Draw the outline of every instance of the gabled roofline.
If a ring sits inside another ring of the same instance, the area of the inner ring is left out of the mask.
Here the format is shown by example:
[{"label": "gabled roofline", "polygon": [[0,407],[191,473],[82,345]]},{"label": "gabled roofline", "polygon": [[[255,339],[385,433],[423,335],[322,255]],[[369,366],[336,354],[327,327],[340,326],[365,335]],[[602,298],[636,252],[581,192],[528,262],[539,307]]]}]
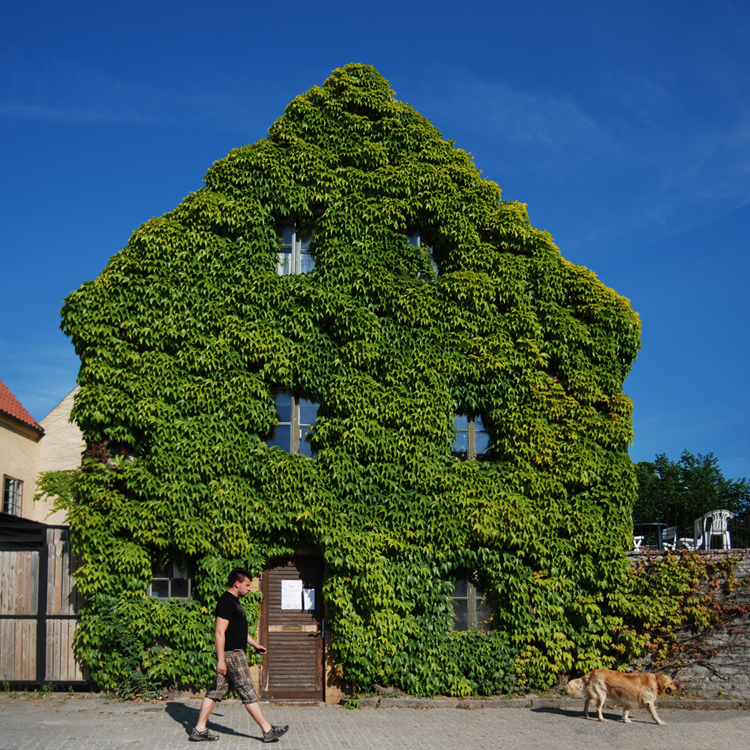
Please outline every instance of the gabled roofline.
[{"label": "gabled roofline", "polygon": [[[0,416],[3,422],[9,423],[9,426],[14,427],[21,433],[38,440],[44,435],[44,430],[41,426],[30,414],[2,380],[0,380]],[[27,434],[32,431],[32,435]]]}]

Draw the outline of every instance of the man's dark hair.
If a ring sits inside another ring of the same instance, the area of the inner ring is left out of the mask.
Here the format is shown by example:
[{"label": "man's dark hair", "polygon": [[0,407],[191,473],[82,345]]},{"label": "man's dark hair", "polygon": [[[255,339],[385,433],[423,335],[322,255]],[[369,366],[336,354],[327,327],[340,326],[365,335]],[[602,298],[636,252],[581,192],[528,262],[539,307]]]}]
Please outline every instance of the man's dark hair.
[{"label": "man's dark hair", "polygon": [[250,573],[243,568],[234,568],[229,575],[228,582],[228,586],[231,588],[237,582],[241,582],[246,579],[250,580],[252,577]]}]

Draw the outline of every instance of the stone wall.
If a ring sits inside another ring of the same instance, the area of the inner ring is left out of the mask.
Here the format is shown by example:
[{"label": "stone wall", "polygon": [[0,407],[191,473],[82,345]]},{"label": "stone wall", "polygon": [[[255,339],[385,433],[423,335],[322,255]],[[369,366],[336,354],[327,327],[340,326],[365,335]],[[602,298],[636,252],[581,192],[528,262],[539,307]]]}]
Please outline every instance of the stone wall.
[{"label": "stone wall", "polygon": [[[728,587],[725,579],[710,581],[704,589],[720,607],[722,614],[718,626],[712,629],[685,630],[678,634],[678,642],[686,647],[685,653],[690,655],[681,663],[675,663],[673,670],[663,669],[687,689],[700,696],[750,699],[750,549],[736,550],[720,550],[697,553],[708,562],[717,562],[727,558],[733,558],[737,561],[734,569],[735,579],[733,584]],[[652,552],[644,554],[631,554],[631,561],[649,566],[662,556]]]}]

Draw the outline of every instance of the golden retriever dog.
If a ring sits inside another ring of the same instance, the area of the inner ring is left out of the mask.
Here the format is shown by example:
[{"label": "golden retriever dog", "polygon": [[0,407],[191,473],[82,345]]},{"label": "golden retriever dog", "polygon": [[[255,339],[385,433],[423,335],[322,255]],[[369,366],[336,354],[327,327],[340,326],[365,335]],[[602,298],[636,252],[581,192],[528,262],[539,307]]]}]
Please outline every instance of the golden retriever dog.
[{"label": "golden retriever dog", "polygon": [[600,668],[591,672],[580,678],[570,681],[567,686],[568,692],[572,695],[585,698],[584,715],[588,718],[589,706],[592,701],[596,706],[599,721],[605,721],[602,715],[602,709],[606,702],[623,707],[623,722],[630,723],[629,712],[637,708],[647,708],[652,717],[657,724],[664,725],[655,710],[655,702],[659,696],[665,693],[670,694],[677,685],[667,675],[650,673],[624,673]]}]

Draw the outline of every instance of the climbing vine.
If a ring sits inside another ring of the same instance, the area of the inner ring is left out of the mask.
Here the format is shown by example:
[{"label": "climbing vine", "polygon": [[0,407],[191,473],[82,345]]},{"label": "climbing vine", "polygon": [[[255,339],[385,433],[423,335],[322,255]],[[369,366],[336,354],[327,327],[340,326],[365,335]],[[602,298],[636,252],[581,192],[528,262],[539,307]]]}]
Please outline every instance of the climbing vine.
[{"label": "climbing vine", "polygon": [[675,671],[709,655],[705,645],[713,635],[735,617],[747,613],[740,604],[730,598],[736,585],[735,572],[738,557],[721,557],[682,550],[652,557],[651,553],[640,558],[633,567],[630,585],[632,596],[620,642],[623,655],[630,659],[641,655],[652,669]]},{"label": "climbing vine", "polygon": [[[489,692],[513,685],[544,688],[565,672],[613,663],[628,597],[630,514],[637,486],[627,450],[631,437],[631,403],[621,389],[639,347],[639,320],[629,304],[587,270],[562,258],[549,233],[531,227],[524,204],[503,201],[498,185],[482,177],[472,160],[412,108],[396,99],[387,82],[370,66],[351,64],[291,102],[264,139],[233,151],[210,168],[203,187],[169,213],[142,224],[97,278],[66,298],[61,321],[82,360],[74,415],[88,442],[87,458],[57,501],[68,513],[74,545],[83,562],[76,579],[87,599],[77,643],[96,680],[106,687],[128,670],[140,670],[151,679],[201,687],[211,676],[212,603],[233,560],[260,572],[267,560],[305,546],[324,555],[334,654],[342,674],[357,687],[392,683],[417,694]],[[315,457],[287,453],[266,443],[278,421],[273,398],[280,389],[318,402],[318,417],[309,441]],[[490,635],[454,633],[450,592],[458,570],[468,570],[497,604]],[[184,555],[196,569],[193,602],[162,602],[144,597],[154,551]],[[282,228],[315,229],[309,247],[316,266],[309,273],[281,276],[276,271]],[[455,414],[481,416],[491,442],[485,461],[461,461],[451,455]],[[137,666],[120,662],[114,630],[137,638]]]}]

